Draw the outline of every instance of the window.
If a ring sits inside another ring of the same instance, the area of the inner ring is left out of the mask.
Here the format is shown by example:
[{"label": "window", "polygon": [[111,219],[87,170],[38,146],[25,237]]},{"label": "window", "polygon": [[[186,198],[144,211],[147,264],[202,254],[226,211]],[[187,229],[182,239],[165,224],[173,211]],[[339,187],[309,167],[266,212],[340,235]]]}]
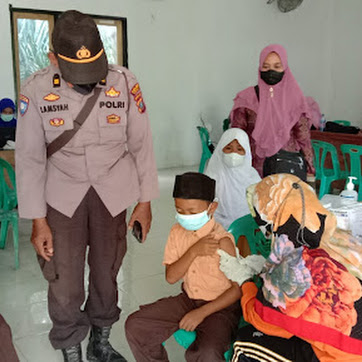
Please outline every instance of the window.
[{"label": "window", "polygon": [[[19,93],[21,83],[33,73],[38,70],[48,66],[49,62],[47,55],[51,44],[51,36],[54,26],[55,21],[62,12],[41,11],[26,9],[10,8],[13,40],[13,44],[15,79],[17,94]],[[97,25],[102,39],[109,63],[127,66],[127,48],[126,19],[113,17],[89,15],[93,17]]]}]

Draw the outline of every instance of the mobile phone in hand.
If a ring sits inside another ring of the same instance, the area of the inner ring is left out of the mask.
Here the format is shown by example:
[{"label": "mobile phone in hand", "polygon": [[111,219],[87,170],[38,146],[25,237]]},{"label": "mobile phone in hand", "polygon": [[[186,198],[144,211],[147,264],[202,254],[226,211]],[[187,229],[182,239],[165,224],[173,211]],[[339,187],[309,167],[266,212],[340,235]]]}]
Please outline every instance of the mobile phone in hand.
[{"label": "mobile phone in hand", "polygon": [[142,243],[142,238],[143,236],[142,231],[142,227],[139,221],[136,220],[133,225],[132,233],[134,237],[135,237],[138,242]]}]

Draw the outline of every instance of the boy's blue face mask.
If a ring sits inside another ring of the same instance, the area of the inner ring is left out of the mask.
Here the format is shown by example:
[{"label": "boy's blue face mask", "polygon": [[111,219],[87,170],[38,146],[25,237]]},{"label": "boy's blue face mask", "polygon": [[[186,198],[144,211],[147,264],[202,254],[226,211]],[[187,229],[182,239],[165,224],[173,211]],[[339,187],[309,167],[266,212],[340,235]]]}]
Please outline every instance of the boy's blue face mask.
[{"label": "boy's blue face mask", "polygon": [[180,214],[181,213],[176,213],[176,219],[179,224],[185,229],[188,230],[193,231],[197,230],[201,228],[210,220],[210,216],[208,214],[208,209],[200,213],[188,215]]}]

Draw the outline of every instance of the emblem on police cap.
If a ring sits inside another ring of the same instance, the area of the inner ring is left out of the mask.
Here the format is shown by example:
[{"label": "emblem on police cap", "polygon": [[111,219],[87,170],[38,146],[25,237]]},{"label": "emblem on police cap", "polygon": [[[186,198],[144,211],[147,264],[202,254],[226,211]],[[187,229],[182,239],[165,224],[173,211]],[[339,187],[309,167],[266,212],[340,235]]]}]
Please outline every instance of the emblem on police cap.
[{"label": "emblem on police cap", "polygon": [[86,59],[91,57],[91,53],[84,45],[77,51],[76,55],[78,59]]}]

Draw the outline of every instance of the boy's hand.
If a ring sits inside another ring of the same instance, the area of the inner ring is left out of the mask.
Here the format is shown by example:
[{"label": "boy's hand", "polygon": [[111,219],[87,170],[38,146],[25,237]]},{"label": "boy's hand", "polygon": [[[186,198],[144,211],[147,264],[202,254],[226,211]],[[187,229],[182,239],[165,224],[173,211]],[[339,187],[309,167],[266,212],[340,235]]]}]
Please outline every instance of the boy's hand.
[{"label": "boy's hand", "polygon": [[185,315],[182,319],[179,324],[179,327],[187,331],[194,331],[199,324],[204,320],[206,316],[204,315],[203,311],[199,308],[191,311]]},{"label": "boy's hand", "polygon": [[212,235],[209,235],[200,239],[198,242],[194,244],[191,248],[192,254],[193,252],[195,256],[210,256],[214,255],[217,250],[220,246],[219,241],[214,239]]}]

